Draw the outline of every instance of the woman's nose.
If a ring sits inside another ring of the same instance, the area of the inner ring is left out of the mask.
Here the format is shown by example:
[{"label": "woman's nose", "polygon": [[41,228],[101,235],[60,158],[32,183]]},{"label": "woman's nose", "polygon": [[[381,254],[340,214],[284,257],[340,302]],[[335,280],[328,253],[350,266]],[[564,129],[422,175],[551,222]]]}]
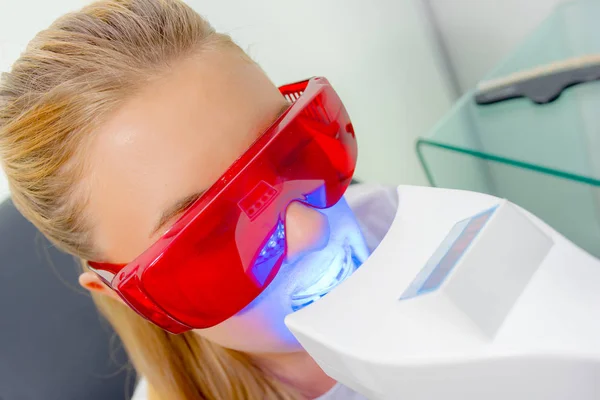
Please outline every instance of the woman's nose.
[{"label": "woman's nose", "polygon": [[285,226],[287,250],[287,261],[293,263],[305,254],[322,249],[326,246],[329,240],[330,232],[329,222],[326,216],[317,210],[295,202],[287,208]]}]

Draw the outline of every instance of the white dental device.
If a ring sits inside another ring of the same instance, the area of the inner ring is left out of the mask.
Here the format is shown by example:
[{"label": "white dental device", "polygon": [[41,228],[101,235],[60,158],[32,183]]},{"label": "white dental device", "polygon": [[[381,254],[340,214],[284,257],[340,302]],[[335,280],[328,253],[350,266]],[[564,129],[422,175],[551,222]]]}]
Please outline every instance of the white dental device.
[{"label": "white dental device", "polygon": [[585,400],[600,399],[600,261],[577,247],[542,221],[510,202],[480,193],[420,187],[398,187],[399,203],[397,213],[389,231],[375,251],[355,273],[320,300],[288,316],[285,322],[297,339],[328,375],[370,399],[431,400]]}]

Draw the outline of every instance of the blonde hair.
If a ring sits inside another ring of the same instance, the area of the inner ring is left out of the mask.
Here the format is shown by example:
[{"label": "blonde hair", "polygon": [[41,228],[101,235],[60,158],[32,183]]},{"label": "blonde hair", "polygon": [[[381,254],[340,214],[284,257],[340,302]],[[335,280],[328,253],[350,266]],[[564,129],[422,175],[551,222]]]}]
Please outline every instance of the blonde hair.
[{"label": "blonde hair", "polygon": [[[0,86],[0,153],[15,205],[41,232],[60,248],[85,260],[96,258],[84,212],[87,201],[79,189],[85,171],[83,154],[93,132],[104,119],[146,82],[169,68],[178,60],[208,49],[234,48],[243,53],[226,35],[215,32],[208,22],[180,0],[108,0],[94,3],[77,12],[65,15],[35,37],[8,73],[3,74]],[[160,399],[297,399],[294,391],[253,364],[247,355],[217,346],[191,333],[171,335],[144,320],[127,307],[105,296],[93,296],[97,306],[117,331],[138,373],[146,378]]]}]

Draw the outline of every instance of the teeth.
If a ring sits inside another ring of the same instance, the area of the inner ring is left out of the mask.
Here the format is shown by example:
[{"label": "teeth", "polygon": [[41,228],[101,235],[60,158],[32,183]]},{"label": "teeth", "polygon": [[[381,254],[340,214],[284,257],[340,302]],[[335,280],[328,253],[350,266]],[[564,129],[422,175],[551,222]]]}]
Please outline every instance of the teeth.
[{"label": "teeth", "polygon": [[358,267],[357,259],[354,257],[353,250],[346,241],[340,254],[331,261],[331,265],[322,276],[309,287],[304,289],[300,288],[300,290],[292,294],[292,307],[293,311],[300,309],[320,298],[327,294],[328,292],[344,280]]},{"label": "teeth", "polygon": [[283,251],[285,243],[285,233],[283,223],[279,222],[275,230],[265,245],[261,250],[256,260],[255,261],[255,265],[263,263],[274,257],[281,255]]}]

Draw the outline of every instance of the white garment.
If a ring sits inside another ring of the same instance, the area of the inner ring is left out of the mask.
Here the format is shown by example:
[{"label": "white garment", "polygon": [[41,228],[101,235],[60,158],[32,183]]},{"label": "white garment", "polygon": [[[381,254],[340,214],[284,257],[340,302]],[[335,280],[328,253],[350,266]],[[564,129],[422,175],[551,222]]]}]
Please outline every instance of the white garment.
[{"label": "white garment", "polygon": [[[398,201],[396,189],[378,185],[364,184],[351,185],[345,195],[346,200],[356,216],[368,247],[371,252],[376,248],[387,232],[392,222],[397,210]],[[365,397],[339,383],[326,393],[315,400],[366,400]],[[132,400],[147,400],[147,382],[143,378],[138,385],[134,394]]]}]

